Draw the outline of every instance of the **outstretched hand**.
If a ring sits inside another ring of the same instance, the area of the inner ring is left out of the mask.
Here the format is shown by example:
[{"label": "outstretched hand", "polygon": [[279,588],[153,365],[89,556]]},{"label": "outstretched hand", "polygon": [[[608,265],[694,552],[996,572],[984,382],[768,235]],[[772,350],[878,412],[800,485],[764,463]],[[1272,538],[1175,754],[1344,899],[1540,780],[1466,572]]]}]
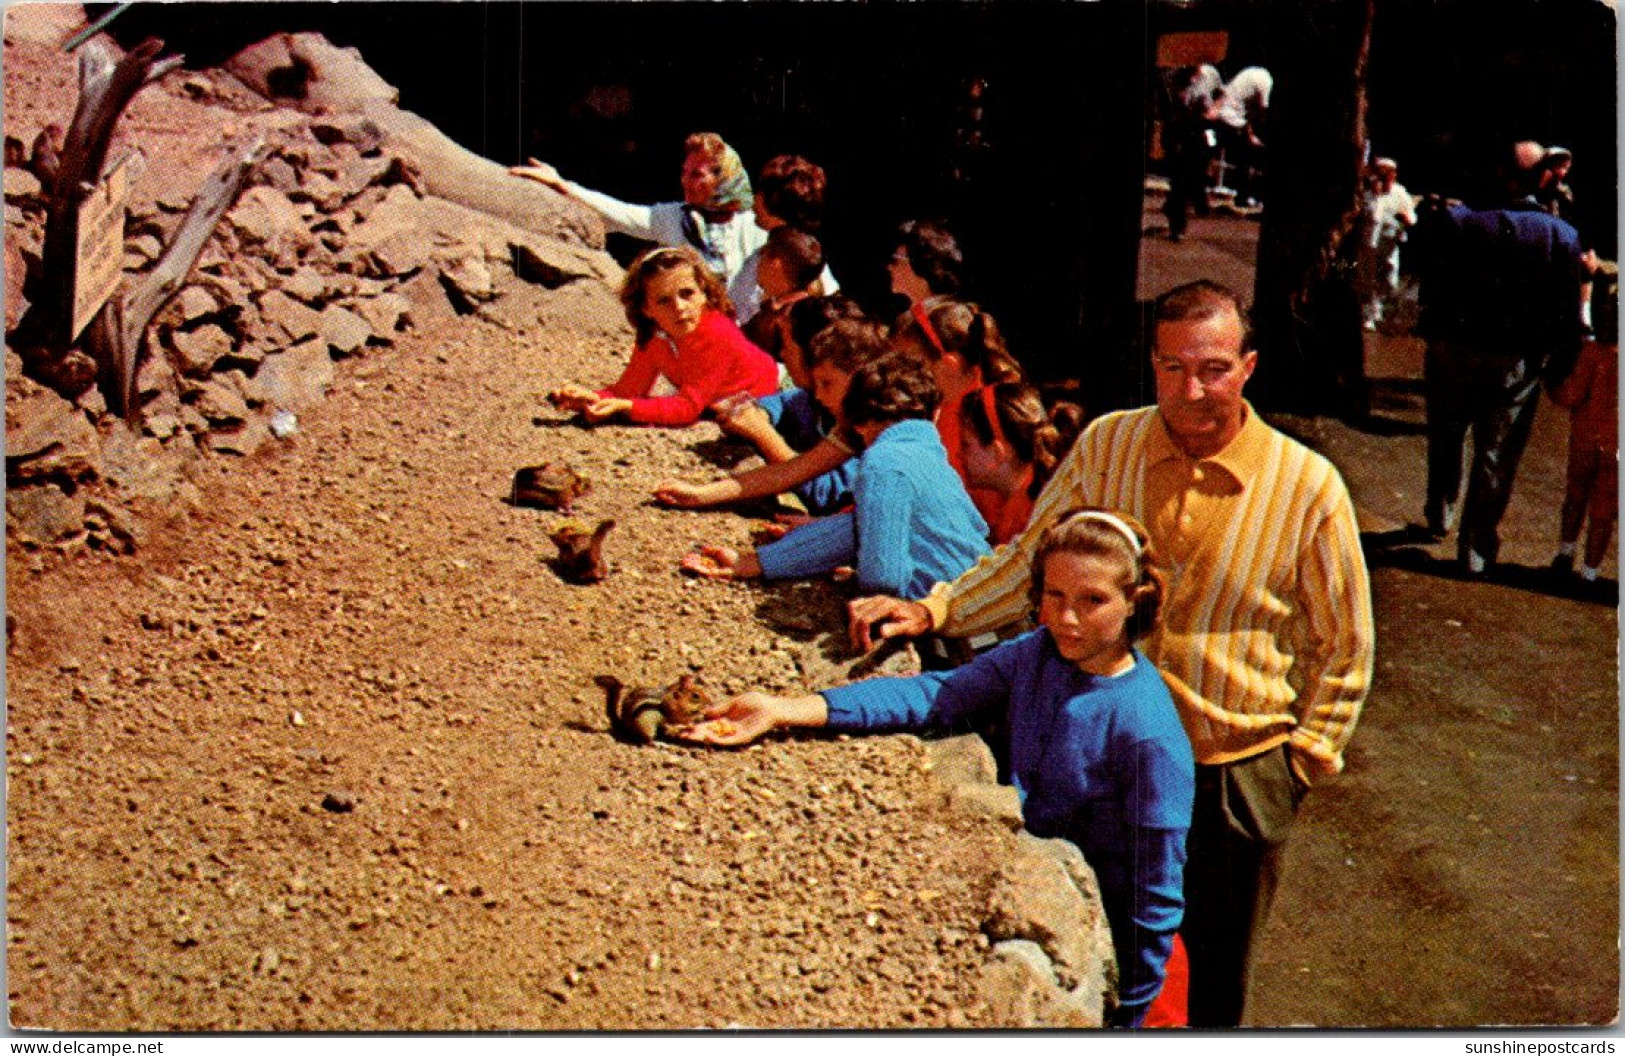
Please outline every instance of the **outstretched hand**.
[{"label": "outstretched hand", "polygon": [[595,397],[594,402],[581,409],[582,416],[589,422],[596,424],[631,410],[633,405],[631,400],[623,398],[611,397],[599,398]]},{"label": "outstretched hand", "polygon": [[653,493],[654,500],[662,505],[683,508],[693,508],[705,505],[704,496],[705,485],[676,481],[667,481],[658,485]]},{"label": "outstretched hand", "polygon": [[853,600],[848,606],[849,635],[854,648],[863,653],[868,653],[886,639],[894,637],[914,637],[928,633],[933,628],[930,612],[922,604],[886,596],[869,596]]},{"label": "outstretched hand", "polygon": [[600,399],[596,392],[576,384],[567,384],[548,393],[548,400],[560,409],[569,412],[581,412]]},{"label": "outstretched hand", "polygon": [[680,562],[680,567],[685,571],[704,578],[727,579],[734,578],[736,568],[740,560],[740,554],[732,548],[719,546],[703,546],[698,551],[685,555]]},{"label": "outstretched hand", "polygon": [[508,171],[512,175],[538,182],[562,194],[567,194],[566,182],[553,166],[530,157],[525,165],[510,167]]},{"label": "outstretched hand", "polygon": [[715,746],[736,747],[750,744],[778,727],[781,717],[780,698],[760,692],[750,692],[711,707],[700,721],[685,727],[668,727],[667,734],[681,741]]}]

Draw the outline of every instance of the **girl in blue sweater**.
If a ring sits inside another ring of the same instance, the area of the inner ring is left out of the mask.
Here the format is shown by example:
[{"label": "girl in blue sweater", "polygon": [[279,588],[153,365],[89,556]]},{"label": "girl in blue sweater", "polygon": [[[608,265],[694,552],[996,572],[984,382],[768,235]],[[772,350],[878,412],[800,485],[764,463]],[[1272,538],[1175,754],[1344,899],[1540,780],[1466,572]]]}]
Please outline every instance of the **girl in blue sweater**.
[{"label": "girl in blue sweater", "polygon": [[827,573],[854,564],[859,588],[869,593],[886,586],[895,596],[922,598],[936,582],[951,582],[989,551],[986,524],[972,504],[931,420],[940,396],[929,367],[913,357],[889,355],[852,373],[842,404],[842,420],[863,446],[853,485],[855,510],[812,521],[774,543],[743,553],[724,547],[706,547],[684,560],[685,569],[716,578],[799,578]]},{"label": "girl in blue sweater", "polygon": [[1132,642],[1154,626],[1164,583],[1142,525],[1126,515],[1086,508],[1064,516],[1042,537],[1035,556],[1032,592],[1041,629],[998,646],[955,671],[867,680],[812,695],[784,697],[752,692],[717,706],[704,720],[676,735],[701,744],[739,746],[780,728],[825,727],[839,732],[908,729],[963,729],[974,720],[1003,716],[1009,732],[1012,782],[1021,797],[1026,828],[1036,836],[1066,838],[1078,846],[1096,873],[1119,964],[1119,1004],[1111,1023],[1138,1027],[1163,984],[1164,970],[1183,912],[1183,865],[1194,796],[1194,756],[1162,677]]}]

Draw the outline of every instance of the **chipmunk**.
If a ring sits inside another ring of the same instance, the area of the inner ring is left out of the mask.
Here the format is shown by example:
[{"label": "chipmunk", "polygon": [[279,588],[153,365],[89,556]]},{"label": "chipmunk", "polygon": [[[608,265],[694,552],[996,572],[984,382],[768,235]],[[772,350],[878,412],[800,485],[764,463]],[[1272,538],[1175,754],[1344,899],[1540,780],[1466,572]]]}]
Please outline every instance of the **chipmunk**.
[{"label": "chipmunk", "polygon": [[616,524],[615,519],[606,519],[589,533],[582,525],[572,522],[562,525],[550,534],[550,540],[560,549],[555,566],[561,577],[570,582],[582,584],[597,583],[608,576],[608,566],[602,553],[605,536]]},{"label": "chipmunk", "polygon": [[628,687],[612,675],[596,675],[594,682],[606,691],[606,712],[612,732],[634,743],[652,743],[669,726],[685,726],[700,721],[714,702],[692,674],[685,674],[664,688]]},{"label": "chipmunk", "polygon": [[539,466],[523,467],[515,472],[510,501],[513,506],[526,506],[568,513],[574,501],[588,492],[591,486],[588,480],[567,465],[552,462]]}]

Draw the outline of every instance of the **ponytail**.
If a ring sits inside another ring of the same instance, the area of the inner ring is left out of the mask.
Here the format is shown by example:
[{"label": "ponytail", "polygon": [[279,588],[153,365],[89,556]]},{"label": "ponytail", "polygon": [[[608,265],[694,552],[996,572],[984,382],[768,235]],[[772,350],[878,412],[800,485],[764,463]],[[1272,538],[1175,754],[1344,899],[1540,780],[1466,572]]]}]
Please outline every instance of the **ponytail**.
[{"label": "ponytail", "polygon": [[1066,401],[1058,402],[1052,410],[1046,411],[1039,390],[1024,381],[1009,381],[975,390],[965,396],[960,407],[962,421],[983,447],[991,446],[998,438],[1008,443],[1019,462],[1032,466],[1033,478],[1030,494],[1035,499],[1082,431],[1085,416],[1080,405]]},{"label": "ponytail", "polygon": [[993,385],[1019,382],[1025,377],[1022,368],[1008,350],[998,324],[991,315],[975,303],[947,300],[926,309],[918,305],[898,318],[894,332],[899,336],[917,336],[932,362],[949,353],[960,355],[967,369],[979,371],[984,384]]}]

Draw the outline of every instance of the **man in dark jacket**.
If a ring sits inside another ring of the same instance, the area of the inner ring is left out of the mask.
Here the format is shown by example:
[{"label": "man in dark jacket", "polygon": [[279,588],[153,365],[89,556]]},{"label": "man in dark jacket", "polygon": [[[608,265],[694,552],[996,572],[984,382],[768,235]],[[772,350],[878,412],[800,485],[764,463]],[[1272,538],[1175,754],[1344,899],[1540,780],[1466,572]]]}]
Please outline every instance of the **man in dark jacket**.
[{"label": "man in dark jacket", "polygon": [[1452,203],[1432,213],[1430,262],[1422,278],[1422,332],[1428,343],[1424,369],[1428,422],[1428,472],[1425,514],[1429,530],[1440,539],[1452,529],[1461,486],[1463,444],[1469,427],[1473,434],[1473,455],[1458,536],[1458,556],[1467,575],[1481,575],[1495,562],[1499,548],[1498,526],[1507,506],[1518,463],[1529,436],[1542,378],[1561,379],[1574,362],[1581,336],[1578,307],[1581,276],[1580,249],[1575,228],[1543,209],[1535,197],[1543,151],[1537,143],[1519,142],[1503,165],[1501,198],[1483,209]]}]

